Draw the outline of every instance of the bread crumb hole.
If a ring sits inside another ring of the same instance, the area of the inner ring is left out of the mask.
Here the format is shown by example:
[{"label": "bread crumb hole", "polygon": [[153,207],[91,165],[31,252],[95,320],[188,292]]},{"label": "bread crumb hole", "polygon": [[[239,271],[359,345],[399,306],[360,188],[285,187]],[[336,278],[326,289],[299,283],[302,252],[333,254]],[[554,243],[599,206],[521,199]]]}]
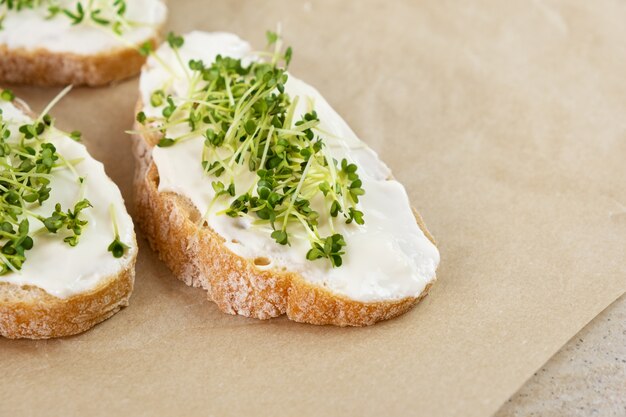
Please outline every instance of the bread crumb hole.
[{"label": "bread crumb hole", "polygon": [[265,257],[258,257],[254,259],[254,264],[258,266],[266,266],[270,265],[271,262],[270,259],[269,259]]}]

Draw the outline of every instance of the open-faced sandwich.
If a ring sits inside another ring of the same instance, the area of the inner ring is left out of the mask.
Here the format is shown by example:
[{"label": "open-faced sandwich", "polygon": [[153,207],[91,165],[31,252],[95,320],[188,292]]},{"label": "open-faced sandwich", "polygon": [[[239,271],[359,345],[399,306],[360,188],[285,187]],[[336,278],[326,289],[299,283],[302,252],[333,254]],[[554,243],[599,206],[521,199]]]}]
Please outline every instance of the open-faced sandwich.
[{"label": "open-faced sandwich", "polygon": [[163,0],[0,0],[0,82],[21,83],[35,85],[102,85],[137,74],[145,61],[146,52],[158,42],[160,29],[166,18],[167,11]]},{"label": "open-faced sandwich", "polygon": [[223,312],[264,319],[283,315],[303,323],[364,326],[405,313],[425,295],[434,281],[440,255],[418,214],[413,210],[404,187],[392,178],[389,168],[355,134],[315,89],[286,72],[293,53],[289,47],[283,52],[280,36],[268,32],[269,53],[254,53],[248,44],[232,34],[193,32],[183,37],[170,34],[166,42],[152,54],[142,72],[135,130],[135,152],[137,157],[136,186],[139,222],[154,249],[179,279],[192,286],[203,288]]},{"label": "open-faced sandwich", "polygon": [[0,335],[9,338],[49,338],[77,334],[110,317],[127,304],[133,288],[137,247],[132,220],[127,213],[119,189],[107,176],[102,165],[91,157],[83,145],[76,141],[81,137],[77,131],[69,134],[56,129],[47,109],[38,116],[33,115],[25,104],[16,99],[9,90],[0,90]]}]

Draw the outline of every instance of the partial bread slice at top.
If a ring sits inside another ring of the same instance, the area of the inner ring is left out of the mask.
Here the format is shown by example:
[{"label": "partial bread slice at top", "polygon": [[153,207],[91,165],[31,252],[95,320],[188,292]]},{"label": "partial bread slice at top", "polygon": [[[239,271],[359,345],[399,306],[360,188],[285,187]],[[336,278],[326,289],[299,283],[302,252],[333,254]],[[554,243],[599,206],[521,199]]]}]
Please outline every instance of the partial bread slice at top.
[{"label": "partial bread slice at top", "polygon": [[[153,46],[158,43],[160,29],[165,20],[166,8],[162,0],[136,0],[127,3],[125,12],[133,21],[137,20],[141,24],[136,28],[124,28],[121,34],[114,33],[112,28],[96,24],[86,16],[81,23],[75,25],[62,12],[51,18],[46,18],[46,8],[42,6],[37,10],[7,11],[0,32],[0,82],[47,86],[75,84],[76,85],[99,86],[137,75],[146,59],[139,52],[139,47],[147,42]],[[150,21],[150,26],[142,23]]]},{"label": "partial bread slice at top", "polygon": [[[14,272],[0,276],[0,335],[9,338],[21,338],[42,339],[72,335],[83,332],[113,315],[128,303],[133,289],[137,251],[137,245],[131,219],[126,212],[123,201],[118,189],[106,175],[102,164],[93,160],[80,144],[72,144],[73,149],[82,149],[83,158],[91,160],[78,162],[75,169],[82,174],[86,174],[86,197],[91,199],[94,206],[92,213],[87,215],[88,224],[77,246],[72,248],[64,244],[59,247],[56,243],[63,240],[62,236],[49,243],[46,236],[35,237],[35,245],[32,250],[26,252],[26,261],[21,272]],[[121,259],[115,259],[107,250],[107,244],[114,238],[108,206],[113,202],[122,239],[129,247]],[[28,109],[15,100],[12,104],[26,117],[35,118]],[[54,292],[67,282],[73,283],[75,287],[67,291]],[[89,189],[90,179],[95,182],[98,189]],[[57,202],[53,185],[50,201]],[[41,260],[45,263],[46,267],[32,266]],[[54,276],[62,278],[63,285],[56,280],[48,281]],[[46,289],[34,284],[45,282]],[[60,275],[71,270],[75,275]],[[94,204],[106,200],[105,206]],[[89,271],[99,270],[95,276]],[[84,264],[89,265],[85,270],[81,269]],[[91,245],[95,238],[98,245]],[[40,270],[41,276],[32,271]],[[81,169],[86,162],[90,165]],[[107,236],[100,236],[104,230]],[[75,273],[84,271],[84,275]]]},{"label": "partial bread slice at top", "polygon": [[[132,48],[123,48],[91,55],[83,55],[53,52],[45,49],[32,50],[18,49],[10,49],[5,45],[0,45],[0,82],[41,86],[74,85],[99,86],[128,78],[137,74],[145,61],[144,57],[136,50]],[[154,38],[148,41],[152,44],[156,44],[158,40]]]}]

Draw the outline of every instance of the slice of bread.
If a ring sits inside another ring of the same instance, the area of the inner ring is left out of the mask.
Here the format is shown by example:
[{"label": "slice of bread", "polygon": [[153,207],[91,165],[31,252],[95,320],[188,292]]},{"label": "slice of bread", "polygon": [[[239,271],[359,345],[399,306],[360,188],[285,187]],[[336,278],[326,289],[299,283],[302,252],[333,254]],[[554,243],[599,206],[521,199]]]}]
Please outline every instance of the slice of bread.
[{"label": "slice of bread", "polygon": [[[40,246],[48,244],[43,236],[41,243],[35,236],[35,247],[26,253],[25,266],[45,257],[47,262],[58,262],[60,269],[75,270],[65,265],[81,262],[95,264],[90,270],[99,267],[98,263],[103,259],[107,260],[106,272],[98,275],[91,285],[79,291],[71,291],[68,296],[54,295],[39,286],[23,282],[22,271],[0,275],[0,335],[7,338],[19,338],[42,339],[74,335],[85,331],[112,316],[128,303],[133,290],[137,252],[137,245],[130,218],[126,212],[121,195],[118,189],[106,175],[101,164],[93,160],[80,144],[74,144],[75,149],[82,149],[82,157],[91,161],[79,161],[76,169],[81,170],[81,164],[90,163],[86,171],[86,195],[89,199],[101,192],[116,205],[117,215],[125,229],[119,232],[125,236],[125,242],[129,247],[121,258],[109,262],[113,255],[107,252],[106,242],[103,247],[84,247],[83,239],[90,239],[93,234],[102,232],[102,227],[111,228],[108,207],[101,207],[97,214],[98,218],[88,217],[87,229],[76,247],[65,246],[60,250],[55,246],[53,251],[44,252],[33,259],[28,259],[32,252]],[[16,100],[12,103],[25,115],[35,120],[35,117],[23,103]],[[87,275],[68,276],[70,282],[91,281]],[[94,180],[107,186],[89,189],[89,184]],[[95,230],[88,236],[90,223],[94,221]],[[32,268],[28,273],[31,279],[38,280],[38,276],[33,277]],[[53,186],[51,200],[55,197],[55,190]],[[102,239],[114,239],[108,235]],[[51,273],[58,274],[58,270]]]},{"label": "slice of bread", "polygon": [[[191,286],[203,288],[223,312],[262,319],[286,315],[294,321],[322,325],[363,326],[403,314],[425,296],[433,283],[440,256],[419,215],[412,209],[403,186],[391,178],[390,170],[354,133],[317,91],[279,67],[281,43],[277,34],[268,34],[269,43],[276,47],[271,63],[258,58],[247,43],[233,34],[195,32],[169,39],[146,64],[141,76],[134,151],[137,161],[135,183],[138,221],[152,246],[177,278]],[[340,187],[346,177],[363,197],[361,201]],[[364,217],[357,219],[331,211],[335,207]],[[302,208],[289,225],[290,210],[296,203]],[[279,99],[289,101],[289,111],[274,106]],[[353,204],[339,202],[332,194],[351,197]],[[306,124],[317,127],[300,134],[293,131]],[[277,114],[268,127],[269,115],[263,113],[270,108]],[[286,48],[285,63],[291,59],[291,48]],[[223,173],[210,167],[222,163]]]},{"label": "slice of bread", "polygon": [[[158,43],[160,30],[164,22],[166,10],[162,0],[136,0],[128,3],[126,13],[130,13],[133,21],[138,20],[137,26],[140,33],[129,33],[135,28],[125,28],[126,31],[116,35],[110,27],[99,25],[90,20],[88,15],[77,25],[61,12],[51,18],[47,18],[45,5],[38,6],[40,10],[32,10],[25,8],[18,12],[14,10],[6,10],[0,30],[0,82],[44,86],[80,85],[93,86],[101,86],[136,75],[145,61],[145,57],[139,52],[141,47],[147,44],[153,46]],[[148,26],[144,20],[148,20],[152,23]],[[95,41],[101,41],[98,46],[94,45]],[[110,13],[115,14],[113,8]]]},{"label": "slice of bread", "polygon": [[[267,319],[286,314],[289,319],[299,322],[320,325],[355,326],[369,325],[398,316],[406,312],[427,295],[434,281],[428,284],[420,295],[399,300],[375,302],[362,302],[350,299],[308,282],[297,273],[275,268],[267,270],[258,268],[265,261],[261,258],[249,259],[238,256],[225,246],[225,239],[205,224],[199,224],[201,214],[189,200],[178,194],[158,191],[159,173],[152,159],[151,150],[161,138],[154,134],[134,135],[134,154],[136,158],[135,201],[137,212],[136,221],[146,235],[151,246],[176,277],[190,286],[203,288],[208,294],[208,299],[216,303],[222,312],[260,319]],[[429,240],[435,243],[418,212],[414,211],[417,223]],[[137,107],[138,111],[144,107],[141,101]],[[136,125],[137,130],[141,130],[141,125]]]}]

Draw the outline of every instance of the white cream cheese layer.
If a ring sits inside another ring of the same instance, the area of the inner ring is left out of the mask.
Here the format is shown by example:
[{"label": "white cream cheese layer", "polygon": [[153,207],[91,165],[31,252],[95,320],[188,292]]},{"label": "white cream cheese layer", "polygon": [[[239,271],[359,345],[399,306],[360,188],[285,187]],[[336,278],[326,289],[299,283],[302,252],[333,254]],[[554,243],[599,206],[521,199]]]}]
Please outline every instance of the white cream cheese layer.
[{"label": "white cream cheese layer", "polygon": [[[334,158],[338,160],[345,158],[357,164],[365,193],[360,202],[360,209],[364,212],[365,224],[361,226],[335,221],[335,230],[343,235],[347,244],[342,266],[334,269],[327,260],[308,261],[305,256],[311,245],[304,234],[294,227],[290,246],[280,246],[270,237],[271,229],[253,226],[249,217],[234,218],[214,214],[229,205],[230,201],[218,200],[207,217],[208,224],[225,239],[227,247],[235,253],[246,258],[267,258],[271,263],[261,268],[286,268],[300,273],[304,279],[339,294],[355,300],[366,302],[393,300],[418,296],[434,278],[439,261],[439,252],[417,225],[406,191],[400,183],[390,179],[391,171],[366,144],[360,141],[344,121],[314,88],[291,76],[286,85],[286,91],[292,98],[299,96],[295,120],[308,111],[307,105],[312,102],[321,122],[318,133],[323,139]],[[210,178],[202,171],[201,160],[204,137],[195,137],[170,147],[152,149],[152,155],[160,176],[159,191],[170,191],[188,197],[201,213],[205,213],[214,195]],[[199,58],[208,66],[218,54],[235,58],[255,59],[248,44],[233,34],[193,32],[185,36],[185,43],[180,52],[183,62]],[[160,116],[161,109],[150,106],[150,96],[153,91],[169,86],[166,90],[174,96],[186,96],[188,87],[186,79],[169,46],[165,45],[158,50],[158,55],[179,73],[176,77],[166,70],[153,58],[149,59],[141,77],[140,86],[146,116]],[[235,181],[236,190],[245,190],[255,176],[243,167]],[[323,237],[330,234],[329,226],[321,226],[320,232]],[[168,132],[168,137],[175,137],[185,132]],[[320,225],[325,224],[324,213],[320,213]],[[313,200],[312,208],[320,207]]]},{"label": "white cream cheese layer", "polygon": [[[125,208],[124,201],[118,188],[106,174],[103,165],[91,157],[84,146],[76,142],[58,131],[50,132],[48,141],[54,144],[59,154],[69,161],[82,160],[75,165],[76,174],[85,178],[84,196],[94,207],[83,210],[80,217],[89,221],[84,229],[77,246],[71,247],[62,240],[66,232],[60,230],[56,236],[46,231],[33,235],[34,245],[32,249],[25,252],[26,260],[21,270],[0,276],[0,281],[18,285],[34,285],[59,298],[65,298],[94,289],[107,278],[118,273],[128,264],[129,260],[137,251],[133,223]],[[52,171],[50,198],[40,206],[34,205],[28,209],[38,214],[47,217],[51,215],[56,203],[60,203],[64,211],[72,207],[82,198],[76,175],[69,168]],[[9,123],[12,134],[9,141],[18,140],[17,134],[20,125],[32,123],[31,119],[11,103],[2,101],[0,107],[4,121]],[[117,259],[106,249],[114,239],[114,231],[110,213],[111,204],[115,210],[121,242],[131,246],[124,257]],[[35,218],[29,218],[31,233],[44,225]]]},{"label": "white cream cheese layer", "polygon": [[[126,2],[127,9],[124,15],[127,20],[132,23],[132,27],[123,29],[121,39],[113,34],[111,28],[98,25],[94,23],[87,17],[80,24],[72,25],[72,20],[61,14],[46,20],[48,13],[45,6],[35,10],[8,11],[2,23],[2,28],[0,32],[0,45],[4,44],[10,49],[22,48],[28,50],[46,49],[51,52],[62,53],[72,53],[80,55],[90,55],[140,44],[157,36],[159,28],[165,21],[167,13],[167,8],[163,0],[131,0]],[[77,0],[61,0],[60,4],[70,10],[76,10]]]}]

